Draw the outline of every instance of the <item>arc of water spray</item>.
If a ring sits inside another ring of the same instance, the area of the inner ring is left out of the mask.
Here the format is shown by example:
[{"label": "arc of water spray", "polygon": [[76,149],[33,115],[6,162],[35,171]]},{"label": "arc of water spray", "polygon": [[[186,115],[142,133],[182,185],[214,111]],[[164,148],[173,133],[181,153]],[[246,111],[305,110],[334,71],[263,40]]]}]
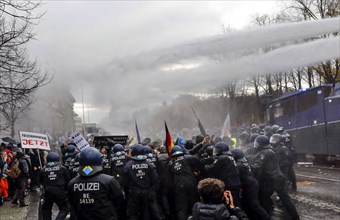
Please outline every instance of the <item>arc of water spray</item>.
[{"label": "arc of water spray", "polygon": [[307,21],[283,24],[279,24],[271,26],[262,27],[250,30],[234,32],[228,34],[211,37],[193,41],[194,42],[179,45],[172,48],[167,48],[146,52],[141,54],[133,55],[120,59],[116,59],[108,65],[127,73],[134,70],[149,69],[155,69],[168,64],[175,63],[181,60],[197,58],[198,57],[208,57],[220,54],[230,54],[239,52],[245,50],[267,47],[275,44],[279,44],[313,38],[326,34],[339,32],[339,18],[332,18],[328,19],[325,19],[313,21]]},{"label": "arc of water spray", "polygon": [[[149,77],[154,79],[150,86],[157,86],[161,85],[162,91],[169,91],[178,90],[185,91],[190,85],[190,88],[205,88],[220,83],[242,79],[252,76],[263,74],[270,74],[288,71],[295,68],[313,65],[318,63],[336,58],[340,58],[340,35],[339,37],[327,38],[296,45],[292,45],[276,49],[261,55],[252,55],[228,62],[210,63],[195,69],[174,71],[168,74],[163,74],[162,77],[157,77],[160,73],[156,71],[147,77]],[[176,84],[170,84],[164,82],[173,82],[176,81]]]}]

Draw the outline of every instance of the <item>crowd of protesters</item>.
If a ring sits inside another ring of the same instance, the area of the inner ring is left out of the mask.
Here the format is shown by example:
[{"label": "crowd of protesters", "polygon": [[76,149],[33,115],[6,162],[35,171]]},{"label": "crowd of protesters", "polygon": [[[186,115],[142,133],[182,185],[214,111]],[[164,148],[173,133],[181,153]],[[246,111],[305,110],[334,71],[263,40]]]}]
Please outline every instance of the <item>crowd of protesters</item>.
[{"label": "crowd of protesters", "polygon": [[[70,219],[89,219],[94,216],[99,219],[162,219],[171,220],[202,219],[231,219],[270,220],[273,213],[273,204],[272,196],[275,191],[277,195],[277,203],[283,205],[293,219],[300,219],[297,211],[288,194],[288,185],[291,185],[292,190],[296,190],[296,183],[293,165],[294,150],[291,144],[289,135],[279,126],[258,126],[254,125],[249,129],[241,130],[231,138],[225,137],[197,135],[189,140],[179,137],[174,141],[170,148],[164,143],[146,138],[141,143],[128,146],[107,142],[107,146],[92,146],[88,148],[97,149],[99,153],[90,151],[87,156],[71,140],[61,145],[57,153],[41,151],[33,149],[21,149],[18,145],[1,145],[1,158],[0,163],[1,183],[0,190],[2,202],[9,202],[20,207],[27,206],[24,199],[26,191],[37,191],[42,184],[45,192],[45,200],[42,207],[43,219],[51,219],[53,202],[57,204],[60,211],[57,219],[65,219],[66,215],[70,212]],[[116,196],[110,194],[107,198],[102,196],[105,192],[99,187],[99,183],[115,189]],[[20,175],[15,176],[14,165],[17,161]],[[92,158],[95,154],[100,154],[99,158]],[[97,180],[92,184],[91,179]],[[109,181],[111,177],[115,182]],[[113,207],[108,206],[111,202]]]},{"label": "crowd of protesters", "polygon": [[28,192],[33,192],[39,190],[40,185],[38,177],[40,169],[46,164],[46,156],[47,152],[35,149],[22,149],[20,144],[14,144],[10,143],[6,145],[7,144],[2,143],[0,147],[0,152],[1,156],[0,161],[0,205],[3,205],[4,202],[10,202],[15,205],[19,205],[19,207],[23,207],[27,206],[24,199]]}]

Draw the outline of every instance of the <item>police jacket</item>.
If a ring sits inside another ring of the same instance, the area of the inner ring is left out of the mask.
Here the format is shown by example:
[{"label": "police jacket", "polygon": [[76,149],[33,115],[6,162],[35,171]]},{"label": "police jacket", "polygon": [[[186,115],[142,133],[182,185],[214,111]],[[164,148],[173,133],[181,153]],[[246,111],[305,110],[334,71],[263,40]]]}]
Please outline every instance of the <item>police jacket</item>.
[{"label": "police jacket", "polygon": [[230,218],[230,214],[227,208],[223,203],[219,204],[203,204],[199,202],[198,202],[194,204],[192,215],[193,213],[192,219],[195,220],[229,220]]},{"label": "police jacket", "polygon": [[67,188],[67,185],[70,180],[70,176],[68,170],[64,167],[59,164],[59,162],[49,162],[44,168],[40,170],[39,177],[40,182],[43,186],[45,190],[45,191],[52,192],[65,192]]},{"label": "police jacket", "polygon": [[205,165],[205,170],[210,176],[211,177],[219,179],[223,181],[227,190],[229,188],[232,187],[236,187],[241,185],[241,183],[239,177],[239,173],[236,162],[235,161],[232,155],[228,153],[224,153],[224,154],[217,156],[217,157],[214,162],[210,165]]},{"label": "police jacket", "polygon": [[68,186],[67,193],[68,191],[68,197],[70,204],[74,210],[77,217],[82,220],[117,220],[116,206],[124,199],[124,193],[121,187],[117,181],[111,176],[102,173],[98,173],[92,176],[86,177],[78,176],[71,180]]},{"label": "police jacket", "polygon": [[142,190],[151,190],[155,191],[159,189],[160,185],[160,182],[155,166],[153,165],[149,162],[145,160],[136,160],[132,159],[124,166],[123,183],[124,187],[126,186],[131,190],[135,191]]},{"label": "police jacket", "polygon": [[281,145],[275,148],[274,147],[274,151],[281,171],[287,178],[289,168],[293,162],[293,160],[291,156],[291,153],[288,147]]},{"label": "police jacket", "polygon": [[103,172],[104,174],[111,175],[111,154],[102,154],[103,163],[102,161]]},{"label": "police jacket", "polygon": [[157,160],[155,156],[151,157],[147,157],[149,158],[145,159],[156,167],[157,163]]},{"label": "police jacket", "polygon": [[241,158],[236,161],[239,172],[239,175],[241,183],[244,189],[245,188],[249,187],[255,184],[257,181],[254,176],[251,170],[250,166],[245,158]]},{"label": "police jacket", "polygon": [[270,145],[267,145],[261,148],[259,152],[254,158],[251,164],[251,168],[255,176],[258,180],[260,182],[264,181],[268,182],[269,181],[273,181],[280,177],[284,176],[283,175],[280,170],[277,160],[275,156],[275,153]]},{"label": "police jacket", "polygon": [[157,172],[159,176],[161,184],[162,187],[171,188],[173,185],[173,179],[170,168],[169,163],[170,165],[170,160],[168,154],[166,153],[162,153],[158,155],[157,154],[156,160],[157,158],[156,165],[157,163],[156,169],[157,167]]},{"label": "police jacket", "polygon": [[115,177],[118,181],[120,183],[121,183],[122,175],[123,177],[124,168],[126,164],[130,159],[131,158],[124,154],[118,156],[117,155],[113,155],[111,161],[111,175]]},{"label": "police jacket", "polygon": [[79,168],[79,162],[76,164],[74,164],[70,166],[68,170],[70,175],[70,179],[72,179],[77,176]]},{"label": "police jacket", "polygon": [[203,165],[198,158],[190,155],[183,155],[175,157],[174,158],[170,166],[171,167],[171,171],[173,175],[175,185],[184,184],[182,185],[188,184],[193,185],[193,183],[196,187],[197,182],[196,175],[198,175],[204,173],[204,169]]}]

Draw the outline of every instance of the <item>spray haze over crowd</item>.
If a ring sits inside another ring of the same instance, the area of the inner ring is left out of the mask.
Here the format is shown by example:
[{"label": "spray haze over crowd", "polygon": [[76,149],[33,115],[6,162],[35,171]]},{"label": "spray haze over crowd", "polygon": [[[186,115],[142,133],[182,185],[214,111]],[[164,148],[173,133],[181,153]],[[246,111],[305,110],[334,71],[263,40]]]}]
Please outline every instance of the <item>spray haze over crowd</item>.
[{"label": "spray haze over crowd", "polygon": [[[114,51],[110,54],[106,51],[106,60],[94,65],[90,65],[91,60],[86,60],[86,54],[84,54],[83,65],[67,76],[67,80],[76,96],[80,97],[80,86],[84,85],[85,97],[85,102],[89,103],[94,112],[101,115],[102,122],[108,130],[118,131],[126,121],[133,122],[134,112],[138,109],[160,105],[165,101],[170,101],[178,95],[188,93],[193,94],[208,91],[215,87],[228,82],[248,78],[255,75],[275,73],[288,71],[294,68],[306,66],[339,57],[339,36],[332,36],[331,34],[339,31],[339,18],[281,24],[241,31],[235,31],[221,35],[204,37],[195,35],[187,35],[184,39],[171,40],[169,35],[169,44],[156,42],[147,49],[141,47],[134,50],[129,46],[125,47],[129,50],[119,54]],[[125,39],[115,39],[115,35],[112,35],[112,44],[125,43]],[[157,35],[157,30],[152,30],[149,35]],[[329,38],[320,38],[321,35],[331,35]],[[99,53],[95,50],[88,50],[87,53]],[[129,36],[138,42],[138,36]],[[125,29],[119,25],[117,28]],[[94,47],[89,45],[89,49]],[[82,101],[77,99],[78,103]]]},{"label": "spray haze over crowd", "polygon": [[[106,78],[120,79],[118,84],[113,89],[113,94],[119,94],[127,88],[123,101],[118,95],[110,98],[115,103],[123,103],[121,107],[133,108],[139,105],[152,105],[154,100],[159,100],[156,104],[166,97],[172,97],[179,93],[185,93],[205,90],[226,82],[248,78],[254,75],[275,73],[287,71],[296,68],[316,64],[323,61],[339,57],[339,37],[334,37],[323,39],[316,39],[318,35],[323,34],[335,33],[338,29],[338,18],[319,21],[313,21],[281,25],[233,33],[196,41],[171,48],[162,49],[131,56],[121,59],[116,59],[105,67],[100,84],[104,82],[111,84]],[[283,45],[264,54],[250,53],[253,49],[266,48],[275,45]],[[225,58],[217,60],[217,56]]]}]

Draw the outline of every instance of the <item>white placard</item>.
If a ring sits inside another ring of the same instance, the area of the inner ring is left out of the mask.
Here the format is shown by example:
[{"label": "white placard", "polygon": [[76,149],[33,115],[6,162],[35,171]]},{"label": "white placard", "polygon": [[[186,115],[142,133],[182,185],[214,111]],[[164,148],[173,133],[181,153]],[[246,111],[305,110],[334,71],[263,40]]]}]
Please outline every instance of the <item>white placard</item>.
[{"label": "white placard", "polygon": [[73,132],[70,136],[70,138],[74,140],[74,142],[79,149],[81,150],[86,147],[87,147],[91,146],[89,144],[82,135],[79,131],[75,131],[77,132]]},{"label": "white placard", "polygon": [[34,149],[50,150],[50,147],[48,137],[46,134],[37,133],[21,131],[19,133],[21,145],[23,149],[31,148]]}]

